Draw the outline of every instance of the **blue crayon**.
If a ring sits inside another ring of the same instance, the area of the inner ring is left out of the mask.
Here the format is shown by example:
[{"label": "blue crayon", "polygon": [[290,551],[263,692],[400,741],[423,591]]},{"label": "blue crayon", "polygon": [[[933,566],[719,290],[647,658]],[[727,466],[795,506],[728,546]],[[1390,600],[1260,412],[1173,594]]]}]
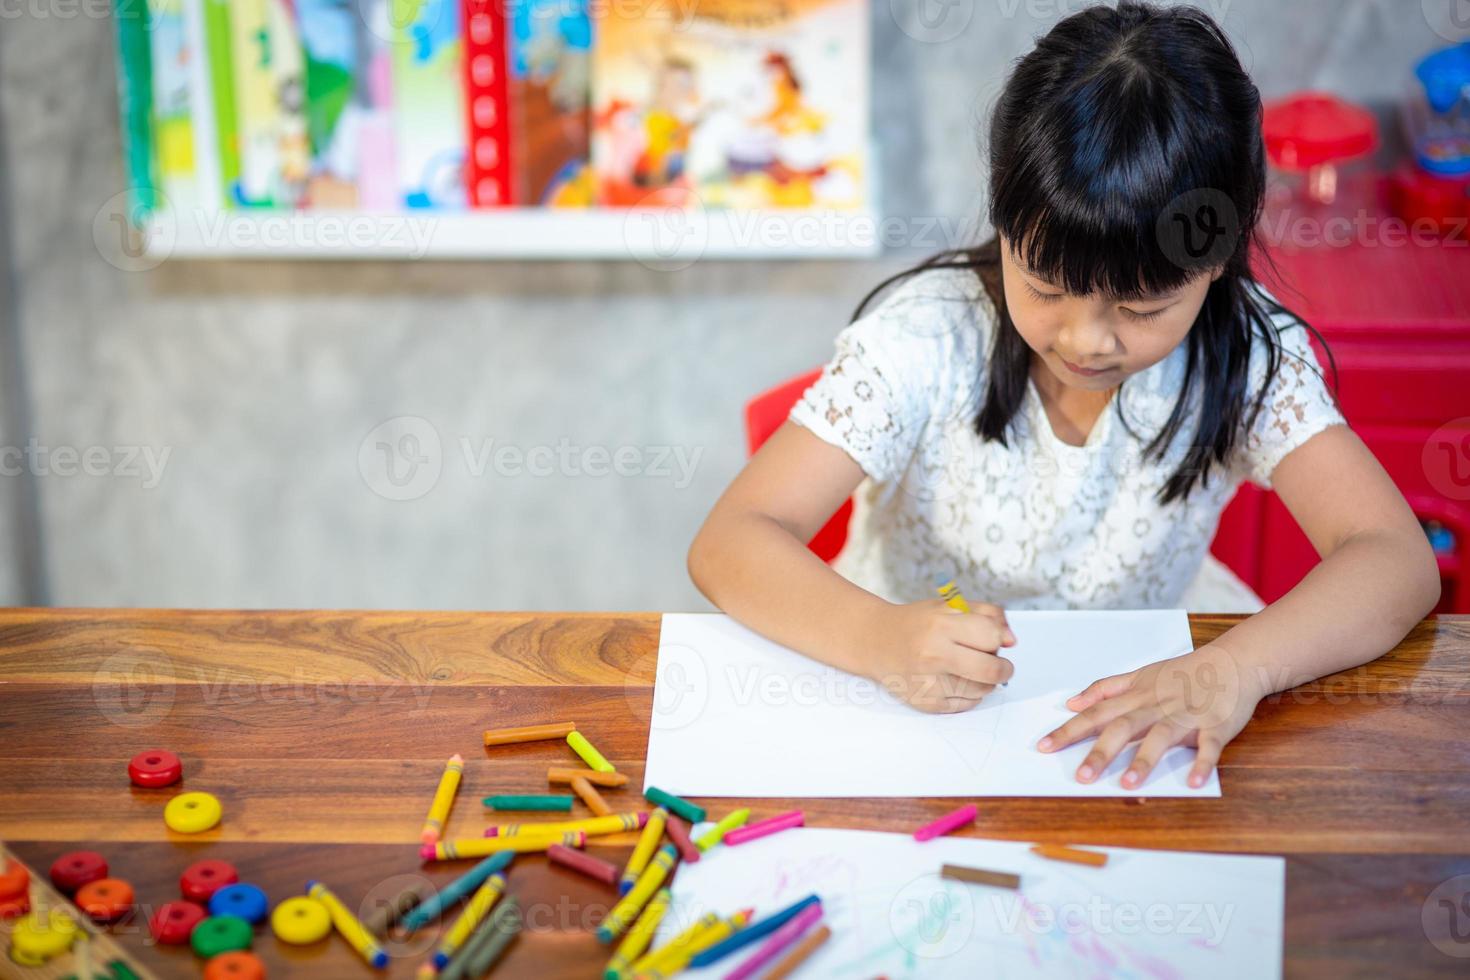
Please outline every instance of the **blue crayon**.
[{"label": "blue crayon", "polygon": [[699,968],[714,963],[751,942],[772,932],[794,917],[807,907],[820,901],[819,895],[813,894],[785,908],[749,925],[722,941],[698,953],[689,962],[689,968]]},{"label": "blue crayon", "polygon": [[488,857],[437,893],[428,897],[402,918],[401,925],[406,931],[413,932],[439,916],[447,908],[474,891],[493,874],[504,871],[514,857],[514,852],[499,852]]}]

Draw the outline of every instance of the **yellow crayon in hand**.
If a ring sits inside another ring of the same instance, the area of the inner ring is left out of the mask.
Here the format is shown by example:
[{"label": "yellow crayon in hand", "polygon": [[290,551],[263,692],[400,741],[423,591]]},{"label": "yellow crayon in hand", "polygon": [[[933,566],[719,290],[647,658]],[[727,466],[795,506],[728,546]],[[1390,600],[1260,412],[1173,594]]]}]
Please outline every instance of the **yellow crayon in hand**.
[{"label": "yellow crayon in hand", "polygon": [[323,884],[314,881],[308,883],[307,894],[321,902],[326,906],[334,927],[362,958],[374,968],[381,969],[387,966],[389,958],[368,930],[344,904]]},{"label": "yellow crayon in hand", "polygon": [[458,788],[463,770],[463,760],[461,755],[456,753],[447,762],[421,833],[422,844],[431,845],[439,840],[446,822]]},{"label": "yellow crayon in hand", "polygon": [[965,598],[951,576],[939,575],[936,580],[936,587],[939,595],[948,606],[962,613],[969,613],[971,610]]}]

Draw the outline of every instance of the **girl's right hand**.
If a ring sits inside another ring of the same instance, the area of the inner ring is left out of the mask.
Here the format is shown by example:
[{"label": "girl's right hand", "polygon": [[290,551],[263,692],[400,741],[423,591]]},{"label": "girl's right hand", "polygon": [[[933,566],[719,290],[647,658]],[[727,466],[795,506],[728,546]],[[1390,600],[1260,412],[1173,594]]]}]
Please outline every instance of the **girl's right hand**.
[{"label": "girl's right hand", "polygon": [[974,707],[998,684],[1008,681],[1014,671],[1013,663],[998,654],[1017,642],[1000,607],[972,602],[970,614],[957,611],[938,598],[890,607],[875,633],[876,646],[874,678],[893,695],[926,712],[960,712]]}]

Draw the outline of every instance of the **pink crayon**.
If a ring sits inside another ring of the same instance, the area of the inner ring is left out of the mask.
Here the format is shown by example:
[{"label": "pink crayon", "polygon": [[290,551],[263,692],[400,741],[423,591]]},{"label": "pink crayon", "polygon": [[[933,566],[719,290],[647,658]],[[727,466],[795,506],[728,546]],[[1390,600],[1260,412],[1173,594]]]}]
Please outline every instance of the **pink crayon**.
[{"label": "pink crayon", "polygon": [[976,805],[968,804],[916,830],[913,835],[915,840],[923,842],[948,833],[966,824],[972,823],[976,819],[978,812]]},{"label": "pink crayon", "polygon": [[742,844],[789,828],[804,826],[804,813],[798,809],[770,818],[729,831],[724,838],[724,845],[731,846]]},{"label": "pink crayon", "polygon": [[725,976],[722,980],[744,980],[754,974],[796,940],[823,917],[822,902],[817,901],[803,909],[797,915],[774,931],[769,938],[756,952]]}]

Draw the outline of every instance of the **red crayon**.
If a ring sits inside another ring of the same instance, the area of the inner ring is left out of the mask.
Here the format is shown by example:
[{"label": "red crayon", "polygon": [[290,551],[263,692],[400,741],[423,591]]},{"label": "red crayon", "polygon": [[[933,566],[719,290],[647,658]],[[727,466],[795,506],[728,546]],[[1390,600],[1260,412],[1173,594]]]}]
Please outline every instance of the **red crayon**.
[{"label": "red crayon", "polygon": [[976,819],[978,812],[977,807],[973,804],[968,804],[916,830],[913,835],[916,841],[924,842],[948,833],[966,824],[972,823]]},{"label": "red crayon", "polygon": [[760,838],[779,831],[804,825],[804,813],[799,810],[794,810],[729,831],[724,838],[724,845],[734,846]]},{"label": "red crayon", "polygon": [[575,849],[557,843],[546,850],[549,861],[559,864],[611,885],[616,885],[620,876],[620,869],[615,865]]},{"label": "red crayon", "polygon": [[679,851],[683,861],[688,864],[697,863],[700,858],[701,853],[690,837],[690,826],[671,814],[667,819],[665,826],[665,834]]}]

